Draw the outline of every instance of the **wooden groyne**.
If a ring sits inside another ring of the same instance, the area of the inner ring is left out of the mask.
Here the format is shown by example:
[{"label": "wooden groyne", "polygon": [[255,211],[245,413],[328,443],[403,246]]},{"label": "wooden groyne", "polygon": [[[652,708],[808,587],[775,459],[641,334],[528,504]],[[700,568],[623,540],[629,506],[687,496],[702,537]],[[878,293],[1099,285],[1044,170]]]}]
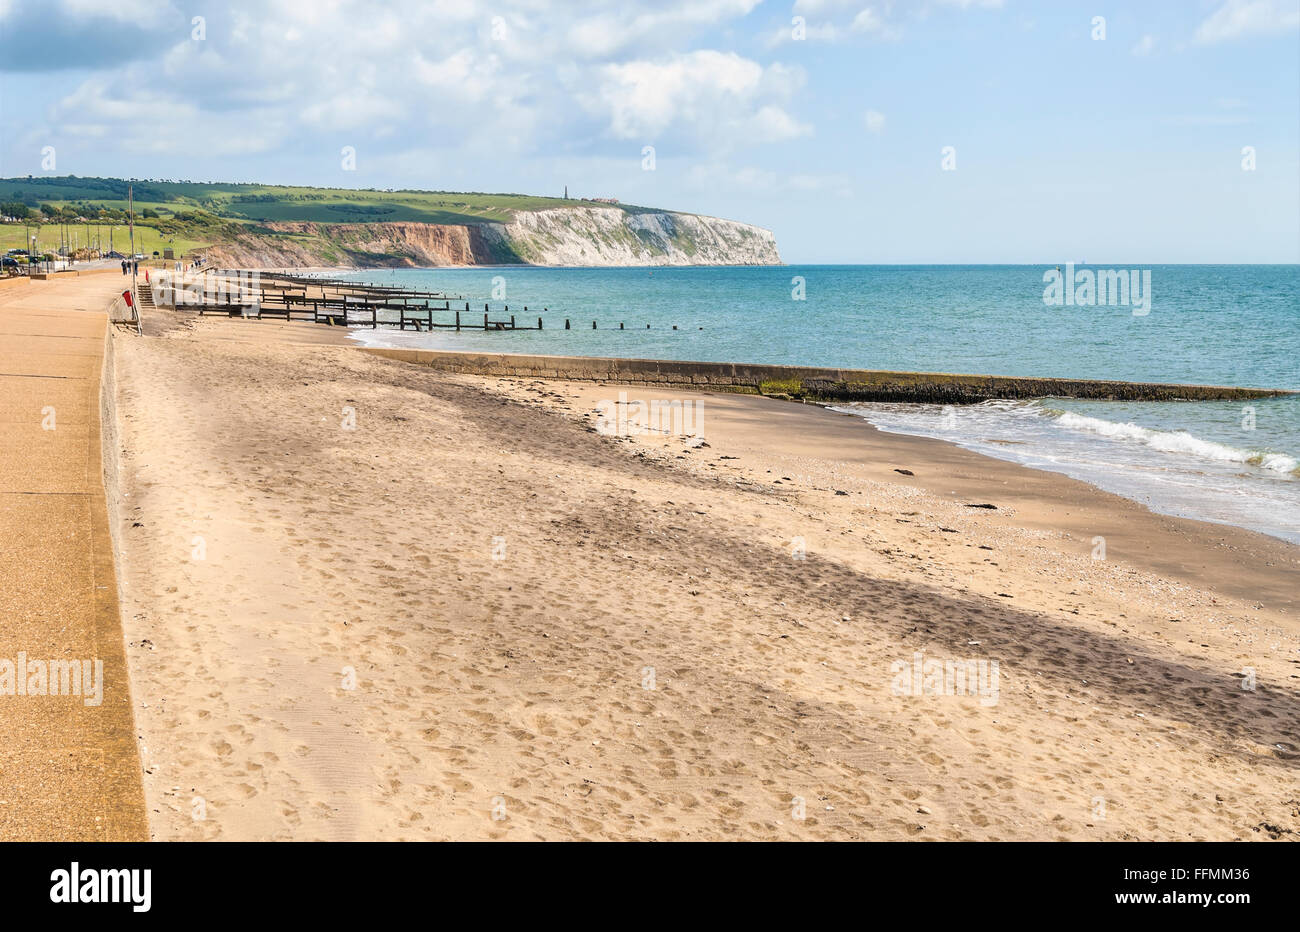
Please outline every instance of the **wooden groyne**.
[{"label": "wooden groyne", "polygon": [[608,382],[659,388],[675,388],[746,393],[820,402],[881,401],[947,404],[971,404],[994,399],[1028,399],[1050,397],[1138,401],[1212,400],[1246,400],[1292,394],[1289,390],[1159,383],[887,371],[709,362],[450,352],[365,347],[365,352],[448,371],[489,376],[508,376]]},{"label": "wooden groyne", "polygon": [[199,313],[255,319],[271,318],[346,326],[394,326],[400,329],[435,330],[543,330],[543,318],[527,306],[512,312],[508,304],[495,309],[485,302],[480,318],[477,307],[458,295],[332,279],[276,273],[220,271],[187,276],[162,271],[152,283],[152,298],[157,305]]},{"label": "wooden groyne", "polygon": [[[483,304],[481,318],[476,304],[443,292],[429,292],[401,286],[384,286],[329,278],[279,273],[218,270],[192,274],[173,273],[163,270],[150,282],[154,304],[178,310],[258,320],[268,318],[346,326],[392,326],[400,329],[510,331],[543,329],[548,307],[537,307]],[[575,320],[564,318],[561,326],[566,330],[574,329]],[[615,329],[626,330],[626,322],[618,321]],[[598,320],[591,320],[591,330],[600,329]],[[586,329],[586,320],[576,322],[579,328]]]}]

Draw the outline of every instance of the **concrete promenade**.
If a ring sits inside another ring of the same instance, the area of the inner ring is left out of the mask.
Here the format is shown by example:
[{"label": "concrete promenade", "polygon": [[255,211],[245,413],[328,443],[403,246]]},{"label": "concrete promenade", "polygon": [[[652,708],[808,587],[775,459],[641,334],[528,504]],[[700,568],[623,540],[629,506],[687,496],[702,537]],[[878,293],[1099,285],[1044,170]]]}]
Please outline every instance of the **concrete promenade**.
[{"label": "concrete promenade", "polygon": [[148,831],[126,665],[102,466],[101,409],[101,382],[105,357],[108,302],[124,287],[119,273],[93,273],[39,281],[0,283],[0,735],[0,840],[148,840]]}]

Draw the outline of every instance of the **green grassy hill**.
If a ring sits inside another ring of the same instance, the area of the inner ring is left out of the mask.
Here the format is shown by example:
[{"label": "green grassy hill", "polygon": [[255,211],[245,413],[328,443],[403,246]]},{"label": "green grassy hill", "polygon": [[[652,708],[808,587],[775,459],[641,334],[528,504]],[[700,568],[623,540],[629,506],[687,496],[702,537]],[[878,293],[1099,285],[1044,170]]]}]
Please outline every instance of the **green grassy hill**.
[{"label": "green grassy hill", "polygon": [[[592,205],[580,200],[515,194],[401,190],[364,190],[245,184],[145,181],[67,176],[31,176],[0,179],[0,202],[22,201],[32,208],[44,203],[60,207],[90,206],[123,209],[126,205],[128,184],[134,184],[134,198],[137,211],[149,209],[165,216],[198,210],[235,221],[306,221],[322,223],[411,221],[440,224],[473,224],[487,222],[509,222],[514,212]],[[617,205],[630,212],[649,210],[631,205]]]}]

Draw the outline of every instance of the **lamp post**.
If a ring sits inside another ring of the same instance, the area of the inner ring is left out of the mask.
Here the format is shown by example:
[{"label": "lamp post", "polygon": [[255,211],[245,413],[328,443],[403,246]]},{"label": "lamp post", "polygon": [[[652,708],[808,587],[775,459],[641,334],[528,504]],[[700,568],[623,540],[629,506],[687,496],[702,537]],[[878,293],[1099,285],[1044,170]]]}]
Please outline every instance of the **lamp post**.
[{"label": "lamp post", "polygon": [[130,257],[132,282],[131,287],[131,292],[134,315],[138,334],[142,334],[142,323],[139,305],[137,282],[136,256],[134,233],[133,185],[128,185],[128,219],[130,235]]}]

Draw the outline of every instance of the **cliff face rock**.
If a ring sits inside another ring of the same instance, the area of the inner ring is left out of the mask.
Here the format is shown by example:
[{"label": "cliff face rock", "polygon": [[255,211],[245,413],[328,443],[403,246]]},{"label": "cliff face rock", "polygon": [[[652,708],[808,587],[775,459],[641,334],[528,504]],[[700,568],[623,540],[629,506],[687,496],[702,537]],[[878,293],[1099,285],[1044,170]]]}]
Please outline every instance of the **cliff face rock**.
[{"label": "cliff face rock", "polygon": [[615,266],[678,265],[773,265],[781,262],[773,234],[768,230],[724,219],[665,212],[630,212],[615,208],[563,208],[517,214],[512,224],[485,224],[484,235],[501,242],[503,250],[516,254],[521,261],[537,265]]},{"label": "cliff face rock", "polygon": [[387,267],[492,264],[493,258],[479,227],[403,222],[360,224],[323,224],[311,222],[273,222],[235,235],[208,250],[209,261],[220,266],[237,267],[345,266],[362,267]]},{"label": "cliff face rock", "polygon": [[626,211],[617,208],[577,207],[517,213],[511,222],[470,225],[443,225],[412,222],[325,224],[306,222],[277,222],[234,230],[224,241],[207,249],[208,261],[222,267],[348,266],[355,267],[521,264],[545,266],[770,265],[782,262],[772,232],[735,221],[668,212]]}]

